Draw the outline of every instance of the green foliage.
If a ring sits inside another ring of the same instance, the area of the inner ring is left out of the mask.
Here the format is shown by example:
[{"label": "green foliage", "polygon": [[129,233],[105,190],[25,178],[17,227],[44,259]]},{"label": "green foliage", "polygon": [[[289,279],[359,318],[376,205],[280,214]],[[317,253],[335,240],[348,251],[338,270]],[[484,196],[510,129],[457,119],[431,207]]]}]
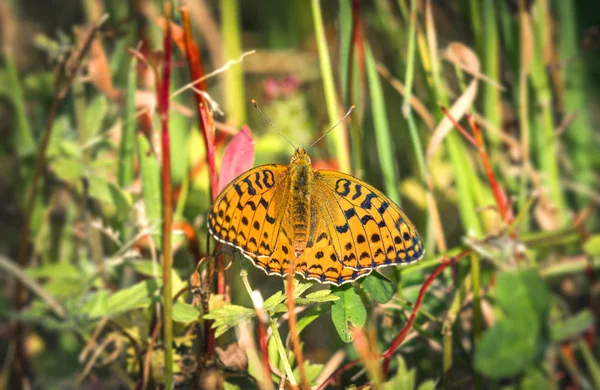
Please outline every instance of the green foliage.
[{"label": "green foliage", "polygon": [[404,359],[400,355],[397,358],[397,370],[395,376],[389,381],[384,383],[382,387],[383,390],[432,390],[436,388],[436,381],[432,380],[427,380],[423,382],[418,386],[416,381],[417,377],[417,373],[415,368],[408,368]]},{"label": "green foliage", "polygon": [[[273,388],[301,387],[300,363],[311,387],[320,386],[332,367],[344,367],[356,358],[358,363],[340,374],[339,386],[375,386],[387,389],[475,388],[536,389],[567,387],[600,388],[599,329],[596,310],[600,248],[597,174],[600,170],[597,130],[598,50],[593,50],[596,7],[589,1],[494,1],[424,2],[416,0],[362,2],[305,0],[251,2],[222,0],[201,19],[192,4],[191,31],[205,70],[211,71],[257,46],[263,49],[207,79],[203,107],[215,110],[207,138],[215,143],[216,176],[229,162],[222,151],[242,125],[249,125],[255,147],[254,165],[289,162],[290,146],[253,111],[248,111],[250,98],[257,98],[267,117],[296,145],[309,145],[355,104],[352,115],[310,150],[314,169],[337,169],[361,177],[399,203],[422,235],[428,258],[404,267],[392,267],[338,288],[294,279],[295,330],[290,327],[287,280],[261,274],[245,259],[241,279],[225,245],[215,244],[206,230],[206,213],[211,201],[206,146],[189,73],[187,52],[180,48],[185,8],[173,1],[173,44],[170,92],[189,87],[170,100],[169,129],[174,213],[172,285],[174,301],[171,318],[165,318],[163,300],[163,202],[161,126],[156,104],[164,66],[163,30],[155,20],[165,2],[150,1],[146,9],[135,2],[108,1],[75,14],[58,9],[62,18],[42,21],[26,2],[9,1],[3,9],[0,51],[0,237],[0,317],[7,324],[0,340],[0,387],[18,386],[21,361],[27,361],[33,388],[86,388],[100,383],[109,388],[162,387],[172,379],[182,386],[203,387],[212,380],[230,390],[257,387],[264,374],[262,346],[266,345]],[[76,70],[71,55],[82,49],[84,32],[103,11],[111,15]],[[448,108],[470,136],[478,138],[463,118],[469,113],[481,123],[481,146],[448,125],[440,106]],[[55,99],[61,68],[76,77],[62,100]],[[405,335],[386,373],[379,357],[401,334]],[[499,216],[494,190],[508,198],[508,207],[517,218]],[[26,356],[20,356],[13,337],[15,323],[21,323]],[[174,347],[174,378],[165,378],[165,350]],[[36,35],[33,46],[22,44],[38,24],[54,35]],[[432,279],[429,275],[464,250],[470,251]],[[14,299],[17,280],[24,283],[24,306]],[[161,331],[172,326],[174,343],[165,343]],[[238,360],[228,362],[226,348],[239,352]],[[301,363],[292,346],[297,339],[304,356]],[[473,53],[477,67],[455,47]],[[28,222],[31,230],[24,241],[19,236]],[[220,340],[212,342],[209,325]],[[465,93],[476,83],[476,94]]]},{"label": "green foliage", "polygon": [[547,313],[550,303],[550,293],[546,285],[534,270],[519,270],[499,273],[495,290],[494,296],[505,317],[499,320],[487,331],[483,335],[475,354],[475,367],[483,373],[492,378],[500,378],[514,376],[543,357],[543,351],[547,342],[546,337]]},{"label": "green foliage", "polygon": [[385,276],[380,273],[375,271],[367,277],[362,279],[360,283],[361,287],[365,290],[374,301],[380,303],[386,303],[391,300],[394,294],[394,286],[391,280]]},{"label": "green foliage", "polygon": [[360,296],[351,285],[344,285],[340,287],[332,287],[333,294],[340,299],[332,305],[331,317],[339,336],[341,340],[348,343],[353,340],[351,333],[353,327],[361,327],[365,324],[367,317],[367,312]]}]

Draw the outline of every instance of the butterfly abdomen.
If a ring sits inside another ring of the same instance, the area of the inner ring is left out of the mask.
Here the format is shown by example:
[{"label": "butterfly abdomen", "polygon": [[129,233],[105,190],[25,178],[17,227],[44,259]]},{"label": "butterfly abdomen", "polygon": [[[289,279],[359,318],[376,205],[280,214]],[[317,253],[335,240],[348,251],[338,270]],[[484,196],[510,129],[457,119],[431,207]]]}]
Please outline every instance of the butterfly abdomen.
[{"label": "butterfly abdomen", "polygon": [[290,166],[291,187],[290,212],[290,219],[292,227],[292,241],[296,257],[300,257],[305,249],[310,231],[309,226],[311,206],[311,192],[314,173],[310,165],[302,161]]}]

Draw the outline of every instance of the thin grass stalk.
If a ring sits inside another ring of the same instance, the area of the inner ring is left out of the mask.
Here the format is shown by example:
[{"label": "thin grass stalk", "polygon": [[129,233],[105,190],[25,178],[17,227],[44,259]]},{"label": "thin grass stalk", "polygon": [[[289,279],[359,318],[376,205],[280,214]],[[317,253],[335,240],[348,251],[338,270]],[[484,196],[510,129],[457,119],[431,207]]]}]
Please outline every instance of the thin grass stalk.
[{"label": "thin grass stalk", "polygon": [[[334,126],[340,119],[338,101],[336,94],[335,84],[329,52],[324,30],[321,10],[320,5],[320,0],[311,0],[311,6],[313,17],[314,30],[318,48],[321,74],[323,82],[326,103],[330,126]],[[348,150],[347,135],[345,131],[335,131],[330,138],[334,144],[335,154],[338,160],[340,171],[349,172],[351,168]]]},{"label": "thin grass stalk", "polygon": [[[458,199],[458,208],[463,228],[467,231],[473,231],[478,237],[483,234],[482,224],[476,212],[477,206],[475,202],[472,190],[473,182],[480,180],[473,171],[469,169],[470,165],[465,148],[457,134],[452,132],[444,139],[456,181],[457,190],[460,195]],[[450,101],[441,76],[441,64],[439,60],[437,40],[431,0],[427,0],[425,12],[426,36],[422,38],[423,43],[419,45],[419,51],[422,64],[430,67],[431,77],[429,86],[434,97],[431,104],[437,107],[440,103],[446,107]],[[437,115],[438,120],[442,114]]]},{"label": "thin grass stalk", "polygon": [[409,25],[407,58],[407,67],[405,77],[405,91],[402,111],[408,123],[409,127],[410,135],[417,161],[421,180],[426,183],[427,170],[423,150],[411,106],[412,88],[414,77],[414,73],[416,41],[417,7],[417,0],[411,0],[411,5]]},{"label": "thin grass stalk", "polygon": [[118,183],[121,188],[126,188],[132,183],[134,175],[134,152],[135,144],[136,114],[135,99],[137,80],[137,61],[135,57],[132,57],[129,66],[127,80],[125,109],[122,127],[122,134],[119,148],[118,169]]},{"label": "thin grass stalk", "polygon": [[171,174],[169,122],[169,96],[172,46],[170,21],[171,17],[171,2],[166,2],[164,9],[165,16],[167,23],[163,43],[164,58],[163,63],[163,71],[158,90],[158,109],[160,117],[161,127],[162,171],[162,194],[163,216],[162,242],[163,264],[163,341],[164,345],[165,385],[167,389],[173,389],[173,324],[172,320],[173,300],[171,271],[172,267],[172,226],[173,208]]},{"label": "thin grass stalk", "polygon": [[[238,0],[220,0],[222,34],[224,58],[239,58],[242,53],[240,25],[240,16]],[[236,127],[246,123],[247,119],[246,114],[245,89],[244,82],[243,69],[240,65],[239,67],[233,67],[223,74],[224,79],[225,97],[229,119],[233,121]]]},{"label": "thin grass stalk", "polygon": [[[473,253],[471,256],[471,274],[473,298],[472,304],[473,308],[473,350],[476,351],[478,347],[481,338],[482,326],[481,293],[481,259],[477,254]],[[482,377],[476,370],[474,376],[474,387],[478,390],[482,388]]]},{"label": "thin grass stalk", "polygon": [[277,321],[271,318],[270,326],[275,343],[277,347],[278,351],[287,379],[292,386],[297,386],[297,383],[293,373],[293,371],[289,362],[286,351],[281,338],[277,325]]},{"label": "thin grass stalk", "polygon": [[90,162],[89,149],[84,148],[88,141],[88,130],[86,124],[86,100],[84,86],[81,82],[77,82],[73,84],[73,94],[75,117],[79,139],[80,146],[82,150],[82,162],[84,174],[81,178],[83,185],[83,194],[80,206],[80,210],[88,237],[89,241],[89,254],[96,266],[96,271],[101,276],[102,282],[106,285],[106,278],[103,253],[100,232],[92,226],[91,219],[90,210],[88,210],[89,192],[89,179],[88,175]]},{"label": "thin grass stalk", "polygon": [[469,0],[468,7],[469,5],[469,12],[471,20],[471,26],[473,35],[478,53],[483,53],[483,47],[485,43],[484,31],[484,27],[482,27],[482,23],[481,0]]},{"label": "thin grass stalk", "polygon": [[[428,176],[424,153],[411,105],[412,95],[412,88],[414,77],[414,71],[416,47],[417,15],[417,4],[415,0],[412,0],[409,21],[407,64],[405,79],[405,90],[402,111],[408,123],[409,130],[411,139],[415,153],[422,182],[427,190],[427,199],[428,209],[432,230],[427,229],[428,233],[435,235],[438,248],[442,252],[446,250],[446,243],[439,215],[437,204],[433,195],[433,184],[431,180]],[[427,249],[431,249],[433,245],[429,244]],[[430,243],[434,240],[426,240]]]},{"label": "thin grass stalk", "polygon": [[310,389],[305,370],[303,356],[298,333],[297,324],[297,317],[295,311],[294,277],[294,268],[293,270],[294,263],[290,261],[287,273],[287,298],[288,316],[289,332],[292,343],[294,353],[300,375],[302,389]]},{"label": "thin grass stalk", "polygon": [[[485,0],[482,2],[483,22],[483,35],[485,42],[480,53],[483,57],[483,71],[491,80],[500,80],[500,56],[498,30],[496,18],[498,14],[494,0]],[[483,110],[484,115],[489,123],[496,127],[501,127],[502,122],[501,111],[500,90],[495,86],[489,83],[484,83]],[[494,147],[498,145],[500,140],[498,134],[494,132],[490,132],[489,140]]]},{"label": "thin grass stalk", "polygon": [[340,72],[343,99],[346,105],[352,105],[356,106],[355,120],[349,122],[351,136],[350,140],[352,157],[352,167],[354,175],[360,177],[364,166],[362,148],[361,124],[364,111],[364,39],[363,35],[359,0],[351,0],[349,1],[340,1],[340,13],[339,17],[340,29]]},{"label": "thin grass stalk", "polygon": [[557,222],[561,224],[567,223],[566,202],[560,180],[560,172],[558,162],[558,141],[555,131],[554,114],[552,108],[553,97],[545,61],[545,53],[550,42],[547,41],[547,30],[549,21],[548,0],[539,0],[535,2],[534,34],[535,38],[534,47],[535,54],[532,59],[531,81],[535,92],[536,101],[539,111],[536,116],[536,142],[538,159],[548,192],[548,196],[556,209]]},{"label": "thin grass stalk", "polygon": [[372,107],[372,111],[375,133],[375,137],[383,179],[383,183],[386,193],[395,204],[400,204],[399,179],[394,163],[393,143],[388,123],[388,119],[385,104],[384,96],[376,66],[370,47],[366,44],[365,51],[366,68]]},{"label": "thin grass stalk", "polygon": [[443,353],[442,357],[443,373],[442,379],[443,385],[445,389],[452,389],[452,377],[453,355],[453,333],[452,329],[444,329],[443,334]]},{"label": "thin grass stalk", "polygon": [[[519,79],[518,92],[519,90],[518,106],[518,111],[521,137],[520,141],[521,149],[521,157],[522,161],[518,202],[520,210],[526,204],[528,195],[529,177],[526,166],[530,161],[530,124],[529,101],[529,91],[527,82],[529,75],[530,62],[528,50],[530,49],[525,42],[531,42],[531,30],[530,17],[526,9],[525,0],[519,0],[519,14],[520,56]],[[527,232],[529,229],[529,216],[525,215],[521,223],[521,228]]]},{"label": "thin grass stalk", "polygon": [[[568,139],[572,152],[570,156],[574,166],[574,175],[577,182],[590,188],[594,188],[597,183],[593,173],[593,163],[591,158],[594,154],[594,144],[592,132],[593,127],[591,123],[590,112],[587,106],[588,96],[586,85],[589,85],[588,71],[582,60],[577,28],[576,2],[570,1],[556,1],[556,12],[561,32],[557,34],[560,53],[561,65],[564,64],[564,114],[577,113],[564,136]],[[583,207],[589,202],[589,198],[584,195],[574,194],[579,207]],[[598,219],[593,215],[591,219]]]},{"label": "thin grass stalk", "polygon": [[[9,98],[13,106],[16,122],[15,142],[14,146],[19,156],[26,156],[34,153],[36,145],[28,118],[25,99],[21,81],[19,77],[13,45],[18,30],[13,15],[17,15],[12,8],[17,4],[8,4],[12,2],[6,2],[4,6],[0,6],[0,13],[4,8],[5,13],[2,19],[3,24],[0,28],[3,34],[3,44],[2,51],[6,73],[7,86],[10,93]],[[11,3],[18,3],[14,1]]]}]

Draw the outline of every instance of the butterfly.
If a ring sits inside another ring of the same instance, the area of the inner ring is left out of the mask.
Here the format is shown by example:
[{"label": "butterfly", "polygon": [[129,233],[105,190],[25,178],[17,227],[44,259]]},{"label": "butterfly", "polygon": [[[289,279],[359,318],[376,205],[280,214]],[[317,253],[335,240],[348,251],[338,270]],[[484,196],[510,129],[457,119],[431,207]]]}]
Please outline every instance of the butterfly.
[{"label": "butterfly", "polygon": [[350,282],[367,275],[376,268],[415,262],[424,255],[423,243],[415,227],[400,208],[374,187],[350,175],[330,170],[313,170],[310,158],[303,147],[295,149],[289,165],[270,164],[253,168],[234,179],[218,196],[208,214],[208,229],[217,240],[236,248],[256,266],[269,274],[286,275],[289,269],[307,279],[338,285]]}]

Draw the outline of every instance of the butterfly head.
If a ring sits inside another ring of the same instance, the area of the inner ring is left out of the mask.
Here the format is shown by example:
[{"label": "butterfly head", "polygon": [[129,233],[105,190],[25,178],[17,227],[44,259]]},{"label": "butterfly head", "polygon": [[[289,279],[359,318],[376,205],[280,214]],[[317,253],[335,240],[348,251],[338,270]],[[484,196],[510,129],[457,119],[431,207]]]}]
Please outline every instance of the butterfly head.
[{"label": "butterfly head", "polygon": [[311,160],[305,149],[302,147],[298,147],[295,152],[291,159],[290,163],[293,164],[305,164],[309,165],[311,164]]}]

